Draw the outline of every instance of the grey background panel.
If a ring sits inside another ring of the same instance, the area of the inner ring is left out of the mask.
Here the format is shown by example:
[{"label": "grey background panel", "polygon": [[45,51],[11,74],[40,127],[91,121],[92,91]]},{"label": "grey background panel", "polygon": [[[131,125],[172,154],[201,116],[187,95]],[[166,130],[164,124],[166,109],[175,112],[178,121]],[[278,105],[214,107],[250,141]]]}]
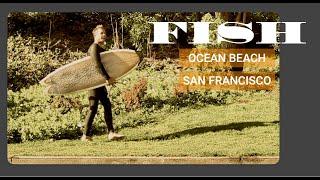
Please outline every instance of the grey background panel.
[{"label": "grey background panel", "polygon": [[[198,4],[191,3],[187,4],[2,4],[0,8],[0,39],[1,43],[0,50],[0,96],[1,100],[0,109],[0,175],[5,176],[144,176],[248,176],[320,176],[320,170],[319,166],[320,158],[320,145],[319,141],[320,133],[319,129],[320,125],[319,114],[318,116],[320,96],[318,68],[320,65],[319,55],[320,43],[319,26],[320,22],[318,17],[318,13],[320,9],[320,4]],[[7,80],[6,71],[6,60],[7,18],[8,13],[14,11],[53,11],[65,12],[98,11],[112,12],[139,11],[165,11],[169,12],[184,11],[208,11],[212,12],[217,11],[270,11],[279,13],[281,21],[306,21],[307,23],[302,26],[302,40],[308,43],[305,45],[282,45],[280,53],[281,65],[280,130],[280,162],[275,165],[12,165],[8,163],[7,156],[6,131],[6,99],[7,93],[6,84]]]}]

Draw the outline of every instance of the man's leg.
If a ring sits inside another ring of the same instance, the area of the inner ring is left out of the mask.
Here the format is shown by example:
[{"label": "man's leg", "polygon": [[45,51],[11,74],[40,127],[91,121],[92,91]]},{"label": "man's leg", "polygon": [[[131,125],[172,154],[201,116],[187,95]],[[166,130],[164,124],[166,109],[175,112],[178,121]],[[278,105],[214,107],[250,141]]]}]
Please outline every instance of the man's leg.
[{"label": "man's leg", "polygon": [[104,108],[104,116],[108,131],[108,132],[112,132],[114,131],[113,122],[112,112],[111,103],[107,93],[106,88],[105,90],[100,92],[102,94],[99,94],[100,100]]},{"label": "man's leg", "polygon": [[92,91],[89,91],[89,110],[87,115],[85,119],[85,123],[84,134],[85,136],[90,137],[92,136],[92,126],[94,118],[97,112],[98,107],[98,103],[99,101],[95,94],[94,90],[90,90]]},{"label": "man's leg", "polygon": [[123,138],[124,136],[115,132],[113,125],[113,121],[112,112],[111,104],[110,100],[108,96],[108,93],[105,87],[103,91],[102,90],[100,95],[99,93],[99,98],[101,102],[104,107],[104,115],[105,121],[107,125],[108,133],[108,139],[111,140],[118,140]]}]

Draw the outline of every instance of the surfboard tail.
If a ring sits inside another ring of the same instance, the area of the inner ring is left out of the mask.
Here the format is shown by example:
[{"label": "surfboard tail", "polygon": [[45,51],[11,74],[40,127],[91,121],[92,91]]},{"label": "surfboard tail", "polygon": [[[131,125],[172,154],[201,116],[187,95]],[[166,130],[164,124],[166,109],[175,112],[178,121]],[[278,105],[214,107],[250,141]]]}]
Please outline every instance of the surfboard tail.
[{"label": "surfboard tail", "polygon": [[50,95],[49,91],[50,93],[50,88],[52,87],[49,86],[45,88],[43,92],[44,92],[44,94]]},{"label": "surfboard tail", "polygon": [[44,90],[43,92],[48,95],[61,95],[64,93],[57,93],[57,89],[56,91],[55,88],[51,86],[47,86]]},{"label": "surfboard tail", "polygon": [[46,80],[44,79],[43,79],[39,82],[41,85],[45,85],[44,81]]},{"label": "surfboard tail", "polygon": [[53,82],[51,77],[48,76],[44,78],[39,82],[41,85],[50,85],[55,83]]}]

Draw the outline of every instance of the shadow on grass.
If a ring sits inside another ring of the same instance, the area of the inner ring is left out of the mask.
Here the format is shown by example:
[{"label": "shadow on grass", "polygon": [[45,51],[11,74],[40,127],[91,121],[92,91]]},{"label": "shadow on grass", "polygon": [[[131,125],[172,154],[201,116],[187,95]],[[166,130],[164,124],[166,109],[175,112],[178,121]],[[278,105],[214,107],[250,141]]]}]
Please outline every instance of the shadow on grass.
[{"label": "shadow on grass", "polygon": [[200,127],[189,129],[182,131],[172,133],[164,135],[162,135],[154,137],[149,137],[141,139],[133,139],[128,141],[132,141],[151,140],[169,140],[177,138],[180,138],[184,136],[190,135],[194,135],[203,134],[209,132],[216,132],[228,130],[234,130],[241,131],[246,128],[256,127],[265,126],[269,126],[272,124],[277,124],[280,122],[278,121],[275,121],[271,122],[246,122],[232,123],[224,125],[212,126]]}]

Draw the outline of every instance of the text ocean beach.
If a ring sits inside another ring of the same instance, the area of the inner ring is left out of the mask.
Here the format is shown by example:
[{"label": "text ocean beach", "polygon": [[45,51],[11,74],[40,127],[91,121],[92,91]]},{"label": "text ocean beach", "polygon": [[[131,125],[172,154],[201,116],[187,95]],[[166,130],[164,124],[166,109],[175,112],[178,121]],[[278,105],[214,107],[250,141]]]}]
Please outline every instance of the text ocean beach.
[{"label": "text ocean beach", "polygon": [[222,53],[212,53],[214,54],[208,53],[190,53],[188,57],[188,61],[191,62],[215,62],[266,62],[266,54],[264,53],[245,54],[241,53],[228,53],[230,54]]}]

